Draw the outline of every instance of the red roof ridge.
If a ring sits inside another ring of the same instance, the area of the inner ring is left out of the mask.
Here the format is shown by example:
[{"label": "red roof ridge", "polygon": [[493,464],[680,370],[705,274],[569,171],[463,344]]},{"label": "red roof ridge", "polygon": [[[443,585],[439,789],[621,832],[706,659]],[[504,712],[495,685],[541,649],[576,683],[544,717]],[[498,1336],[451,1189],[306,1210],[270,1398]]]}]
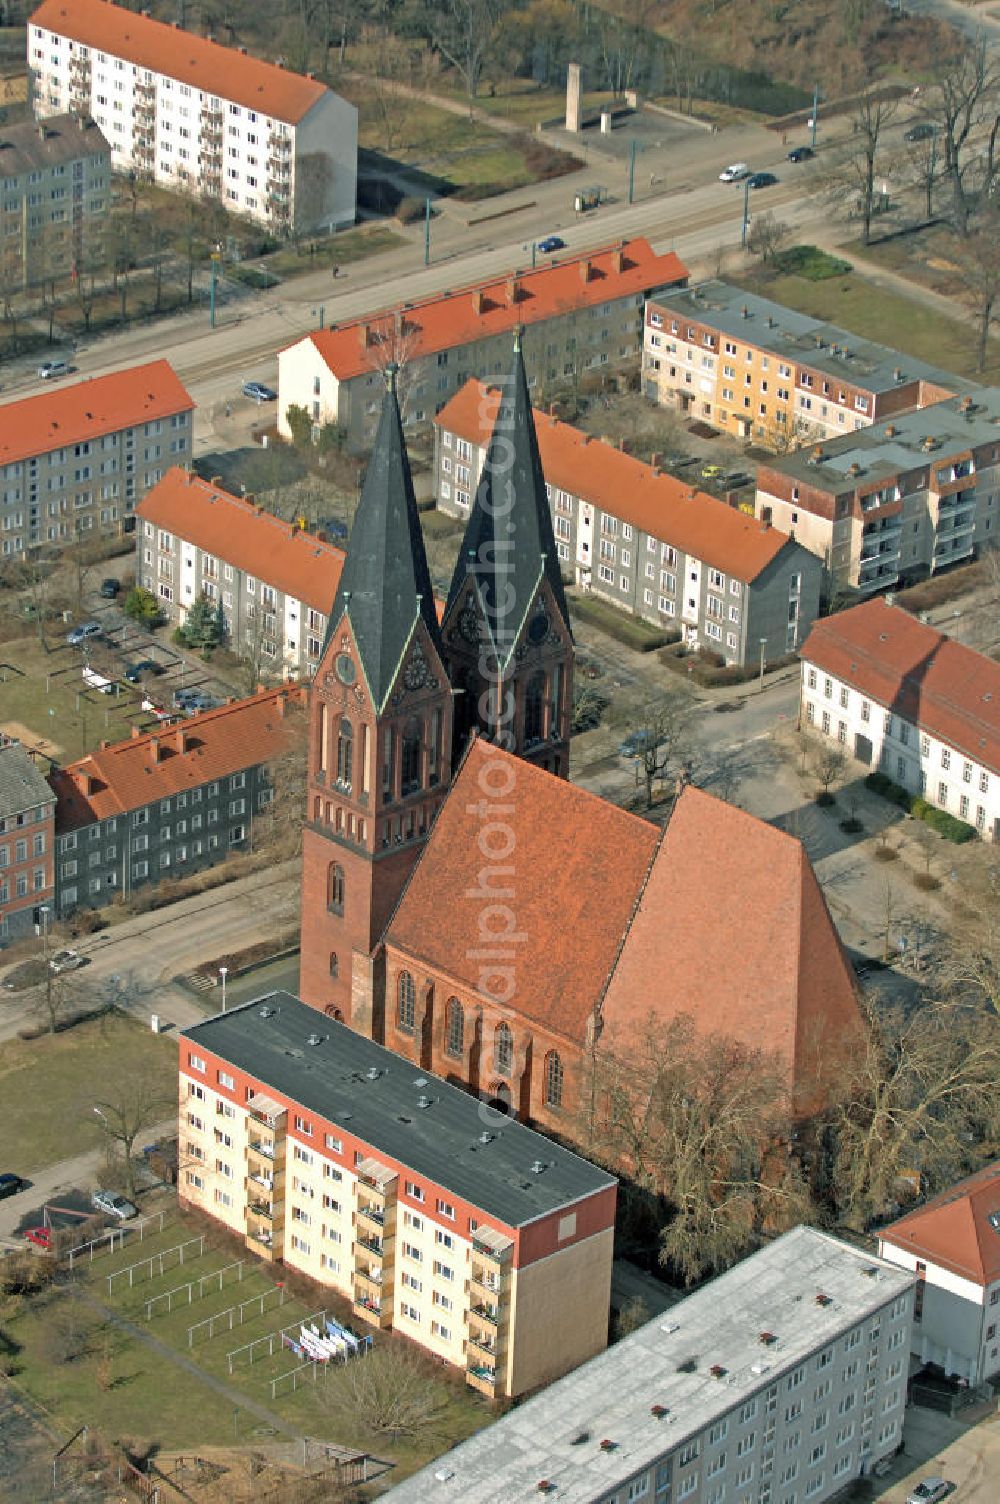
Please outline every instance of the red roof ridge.
[{"label": "red roof ridge", "polygon": [[[1000,1160],[997,1160],[941,1192],[879,1231],[880,1239],[920,1254],[960,1275],[985,1283],[993,1283],[1000,1275],[1000,1228],[994,1228],[990,1221],[992,1215],[1000,1214]],[[962,1219],[963,1209],[971,1224],[971,1236],[974,1242],[975,1263],[965,1261],[959,1240],[970,1237],[970,1229],[955,1227],[955,1219]],[[991,1203],[988,1208],[980,1203],[987,1200]],[[990,1238],[987,1243],[987,1224],[990,1228]]]},{"label": "red roof ridge", "polygon": [[[745,582],[751,584],[793,540],[789,535],[664,472],[621,449],[542,411],[533,409],[543,469],[548,483],[594,502],[605,511]],[[437,427],[455,432],[478,447],[484,447],[499,401],[499,390],[471,377],[433,419]]]},{"label": "red roof ridge", "polygon": [[135,64],[291,124],[297,124],[321,96],[331,91],[323,83],[294,71],[149,16],[148,12],[137,13],[105,0],[44,0],[29,18],[29,23],[126,59]]}]

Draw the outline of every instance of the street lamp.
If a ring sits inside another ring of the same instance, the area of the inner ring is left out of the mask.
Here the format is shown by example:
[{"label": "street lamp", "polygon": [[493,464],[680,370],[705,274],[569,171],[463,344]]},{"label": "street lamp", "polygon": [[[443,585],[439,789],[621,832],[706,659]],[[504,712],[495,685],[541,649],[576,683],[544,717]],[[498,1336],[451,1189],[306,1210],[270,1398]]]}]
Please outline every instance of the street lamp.
[{"label": "street lamp", "polygon": [[767,638],[762,636],[759,640],[760,646],[759,694],[763,692],[764,683],[765,661],[765,653]]},{"label": "street lamp", "polygon": [[323,330],[325,326],[325,305],[319,305],[319,307],[311,310],[313,318],[318,318],[318,324],[319,330]]},{"label": "street lamp", "polygon": [[221,979],[222,993],[222,1012],[226,1013],[226,982],[228,971],[227,966],[221,966],[219,969]]},{"label": "street lamp", "polygon": [[744,192],[743,215],[741,238],[741,248],[745,250],[747,246],[749,223],[749,207],[750,175],[748,175],[744,181]]}]

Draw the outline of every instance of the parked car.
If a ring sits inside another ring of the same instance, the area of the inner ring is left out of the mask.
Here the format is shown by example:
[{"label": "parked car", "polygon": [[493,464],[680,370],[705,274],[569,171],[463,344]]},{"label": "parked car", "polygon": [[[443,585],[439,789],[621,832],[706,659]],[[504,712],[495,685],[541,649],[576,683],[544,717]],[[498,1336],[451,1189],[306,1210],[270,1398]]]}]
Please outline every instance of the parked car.
[{"label": "parked car", "polygon": [[141,707],[144,712],[152,714],[157,722],[161,724],[167,724],[173,722],[177,716],[171,711],[160,706],[146,696],[141,700]]},{"label": "parked car", "polygon": [[748,164],[744,163],[735,163],[726,167],[719,175],[719,181],[724,182],[733,182],[740,181],[748,176],[750,171]]},{"label": "parked car", "polygon": [[788,153],[788,161],[795,163],[799,163],[810,160],[816,156],[813,148],[809,146],[801,146],[795,148]]},{"label": "parked car", "polygon": [[639,756],[656,745],[656,740],[653,732],[647,728],[636,731],[630,734],[618,749],[619,755],[629,758]]},{"label": "parked car", "polygon": [[86,964],[86,959],[77,952],[71,949],[64,949],[56,952],[50,959],[49,965],[52,972],[59,974],[75,970]]},{"label": "parked car", "polygon": [[928,1477],[920,1482],[907,1496],[906,1504],[937,1504],[951,1493],[954,1486],[948,1481],[938,1477]]},{"label": "parked car", "polygon": [[130,683],[139,683],[145,675],[157,677],[163,674],[165,668],[160,664],[148,658],[127,664],[124,671],[124,679]]},{"label": "parked car", "polygon": [[773,173],[767,172],[758,172],[753,174],[749,177],[748,184],[750,189],[760,189],[776,185],[779,180]]},{"label": "parked car", "polygon": [[25,1188],[27,1182],[16,1174],[7,1172],[0,1174],[0,1199],[5,1199],[16,1194]]},{"label": "parked car", "polygon": [[102,632],[102,625],[96,621],[89,621],[75,627],[67,634],[66,639],[67,644],[74,647],[80,646],[89,639],[101,636]]},{"label": "parked car", "polygon": [[121,591],[121,583],[117,578],[111,577],[106,577],[101,584],[99,593],[102,599],[115,599]]},{"label": "parked car", "polygon": [[538,250],[546,254],[552,253],[566,247],[566,243],[563,239],[556,235],[549,235],[538,242],[537,246]]},{"label": "parked car", "polygon": [[258,403],[268,402],[277,400],[277,392],[261,382],[253,381],[248,381],[243,384],[242,391],[243,395]]},{"label": "parked car", "polygon": [[72,366],[65,360],[54,359],[42,363],[38,368],[37,374],[40,379],[46,380],[64,376],[71,373]]},{"label": "parked car", "polygon": [[91,1205],[98,1211],[121,1220],[129,1220],[138,1214],[138,1208],[125,1197],[107,1190],[98,1190],[91,1196]]},{"label": "parked car", "polygon": [[23,1235],[26,1241],[46,1251],[52,1250],[53,1229],[44,1225],[26,1229]]},{"label": "parked car", "polygon": [[192,700],[203,696],[206,692],[194,686],[183,687],[183,686],[174,691],[173,696],[173,703],[176,708],[180,709]]},{"label": "parked car", "polygon": [[723,467],[718,464],[709,463],[702,466],[700,473],[702,479],[710,480],[717,479],[723,475]]},{"label": "parked car", "polygon": [[185,716],[192,716],[218,707],[220,701],[213,695],[206,693],[200,693],[196,697],[186,700],[181,708]]},{"label": "parked car", "polygon": [[937,132],[936,126],[929,122],[919,122],[907,130],[904,134],[904,141],[911,143],[919,142],[933,138]]}]

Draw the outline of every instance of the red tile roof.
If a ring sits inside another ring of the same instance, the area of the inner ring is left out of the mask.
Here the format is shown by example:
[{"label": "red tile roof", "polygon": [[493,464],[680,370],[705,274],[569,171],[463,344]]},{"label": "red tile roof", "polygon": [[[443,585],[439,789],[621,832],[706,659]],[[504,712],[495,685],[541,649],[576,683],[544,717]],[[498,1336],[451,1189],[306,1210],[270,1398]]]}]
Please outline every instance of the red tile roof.
[{"label": "red tile roof", "polygon": [[93,439],[132,426],[194,409],[194,402],[166,360],[159,361],[83,380],[0,406],[0,466],[57,448]]},{"label": "red tile roof", "polygon": [[857,690],[989,770],[1000,772],[1000,664],[949,638],[900,608],[875,598],[815,623],[800,651],[802,659]]},{"label": "red tile roof", "polygon": [[[481,992],[481,974],[490,964],[476,956],[483,902],[464,896],[490,868],[477,843],[490,817],[489,787],[510,780],[497,817],[513,832],[512,876],[497,859],[493,884],[514,888],[510,904],[521,939],[510,946],[515,991],[505,1004],[523,1017],[582,1044],[658,842],[660,833],[652,825],[479,739],[473,743],[433,827],[428,843],[390,924],[386,943],[447,974],[461,987]],[[501,768],[507,778],[485,775],[488,768]],[[482,800],[487,808],[482,818],[476,809]]]},{"label": "red tile roof", "polygon": [[[470,284],[420,302],[385,309],[306,336],[338,381],[372,372],[371,343],[392,333],[394,313],[400,313],[404,321],[407,360],[482,340],[520,326],[529,326],[568,312],[686,280],[688,270],[674,253],[657,255],[644,238],[554,262],[539,269],[507,274],[493,281]],[[530,362],[532,347],[530,334],[524,345]]]},{"label": "red tile roof", "polygon": [[[543,472],[548,483],[585,500],[654,537],[746,583],[752,583],[791,540],[788,535],[672,477],[658,472],[651,466],[540,411],[533,410]],[[444,431],[450,430],[479,448],[486,447],[499,404],[499,391],[471,378],[440,411],[433,421]]]},{"label": "red tile roof", "polygon": [[239,498],[179,467],[174,467],[149,491],[136,508],[137,515],[289,595],[326,616],[332,608],[345,558],[343,550],[279,518],[245,498]]},{"label": "red tile roof", "polygon": [[304,731],[304,723],[292,710],[307,705],[307,688],[293,685],[271,690],[205,712],[173,726],[109,745],[49,775],[56,798],[56,830],[61,833],[121,814],[280,757]]},{"label": "red tile roof", "polygon": [[1000,1280],[1000,1161],[997,1161],[882,1230],[880,1240],[912,1254],[928,1263],[932,1262],[959,1276],[984,1286]]},{"label": "red tile roof", "polygon": [[855,978],[806,853],[798,840],[689,784],[676,803],[604,1000],[602,1042],[613,1053],[623,1055],[651,1015],[661,1022],[689,1014],[699,1031],[735,1037],[750,1048],[777,1054],[803,1111],[823,1096],[820,1078],[824,1046],[836,1039],[838,1052],[861,1025]]},{"label": "red tile roof", "polygon": [[106,0],[44,0],[30,18],[29,23],[175,79],[211,95],[219,96],[291,125],[297,123],[327,90],[322,83],[111,3]]}]

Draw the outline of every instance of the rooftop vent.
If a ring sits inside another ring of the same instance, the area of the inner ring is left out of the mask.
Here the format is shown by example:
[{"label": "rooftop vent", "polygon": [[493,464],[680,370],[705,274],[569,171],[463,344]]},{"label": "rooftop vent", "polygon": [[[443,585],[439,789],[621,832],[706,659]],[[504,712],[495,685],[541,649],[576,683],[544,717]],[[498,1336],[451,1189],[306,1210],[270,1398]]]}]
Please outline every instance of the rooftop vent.
[{"label": "rooftop vent", "polygon": [[892,374],[894,382],[898,384],[904,381],[905,377],[903,370],[898,367],[893,369]]},{"label": "rooftop vent", "polygon": [[757,1361],[751,1365],[751,1371],[754,1375],[759,1376],[766,1374],[770,1369],[770,1364],[763,1361]]},{"label": "rooftop vent", "polygon": [[680,1329],[679,1323],[673,1322],[669,1322],[661,1326],[660,1330],[666,1334],[671,1335]]},{"label": "rooftop vent", "polygon": [[697,1369],[697,1358],[693,1356],[682,1361],[677,1367],[676,1372],[681,1373],[694,1373]]},{"label": "rooftop vent", "polygon": [[443,1467],[434,1472],[435,1481],[444,1483],[453,1479],[455,1475],[453,1470],[447,1467]]},{"label": "rooftop vent", "polygon": [[822,1292],[816,1294],[815,1299],[815,1303],[819,1306],[824,1308],[832,1304],[832,1297]]},{"label": "rooftop vent", "polygon": [[366,1079],[373,1081],[379,1078],[381,1073],[378,1067],[369,1067],[366,1073]]},{"label": "rooftop vent", "polygon": [[884,432],[886,438],[890,438],[895,437],[898,431],[896,425],[892,424],[888,424]]},{"label": "rooftop vent", "polygon": [[536,1485],[537,1491],[541,1494],[546,1495],[555,1491],[555,1485],[549,1479],[542,1479]]},{"label": "rooftop vent", "polygon": [[423,1109],[429,1108],[432,1104],[432,1098],[422,1094],[417,1100],[417,1104],[418,1108]]},{"label": "rooftop vent", "polygon": [[741,309],[741,317],[744,319],[750,319],[750,311],[748,305],[744,304]]},{"label": "rooftop vent", "polygon": [[776,1335],[770,1331],[762,1331],[759,1335],[758,1340],[762,1345],[769,1346],[775,1344],[778,1340]]},{"label": "rooftop vent", "polygon": [[723,1365],[715,1364],[710,1367],[710,1373],[713,1378],[720,1380],[725,1377],[727,1370]]},{"label": "rooftop vent", "polygon": [[264,1020],[271,1018],[274,1014],[276,1010],[269,1006],[265,1006],[259,1009],[259,1016]]},{"label": "rooftop vent", "polygon": [[542,1174],[547,1167],[545,1163],[539,1160],[535,1160],[531,1166],[531,1172],[536,1175]]},{"label": "rooftop vent", "polygon": [[425,1088],[428,1084],[427,1078],[420,1076],[414,1080],[413,1085],[419,1090]]},{"label": "rooftop vent", "polygon": [[485,1131],[479,1135],[479,1142],[483,1145],[491,1143],[494,1139],[495,1135],[489,1131]]},{"label": "rooftop vent", "polygon": [[572,1437],[570,1444],[576,1446],[582,1445],[586,1443],[590,1440],[591,1433],[587,1430],[582,1430]]},{"label": "rooftop vent", "polygon": [[604,1452],[612,1452],[617,1449],[618,1443],[613,1440],[607,1439],[602,1439],[600,1443],[600,1449]]},{"label": "rooftop vent", "polygon": [[669,1407],[657,1403],[651,1406],[650,1412],[653,1417],[659,1419],[663,1418],[669,1414]]},{"label": "rooftop vent", "polygon": [[879,1270],[877,1266],[873,1265],[866,1265],[861,1268],[860,1273],[864,1276],[870,1279],[877,1279],[879,1274]]},{"label": "rooftop vent", "polygon": [[314,1032],[309,1035],[306,1042],[309,1046],[317,1046],[322,1043],[323,1037],[319,1034]]}]

